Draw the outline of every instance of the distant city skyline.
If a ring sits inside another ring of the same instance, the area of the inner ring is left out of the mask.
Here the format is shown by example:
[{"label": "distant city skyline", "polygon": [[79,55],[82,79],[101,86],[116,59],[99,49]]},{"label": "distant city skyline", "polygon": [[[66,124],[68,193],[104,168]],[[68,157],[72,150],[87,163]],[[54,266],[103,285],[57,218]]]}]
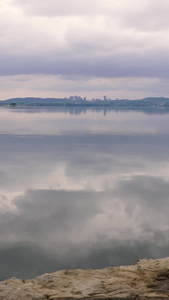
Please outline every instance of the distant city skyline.
[{"label": "distant city skyline", "polygon": [[160,96],[169,97],[169,21],[168,17],[169,5],[169,0],[117,0],[66,0],[62,1],[56,0],[28,0],[0,0],[0,17],[1,21],[0,44],[0,59],[1,63],[0,74],[0,99],[4,100],[14,97],[67,97],[71,95],[80,94],[82,98],[90,99],[94,98],[103,99],[104,95],[109,99],[123,98],[136,99],[152,96]]},{"label": "distant city skyline", "polygon": [[8,101],[10,103],[9,101],[11,101],[14,103],[21,100],[25,100],[29,102],[29,101],[31,102],[37,100],[45,100],[49,101],[60,100],[61,102],[65,100],[68,101],[76,102],[81,101],[81,102],[86,101],[96,102],[99,101],[107,101],[105,102],[112,101],[129,101],[146,100],[148,99],[158,101],[164,101],[167,99],[168,102],[169,98],[169,97],[162,97],[164,96],[156,97],[157,96],[151,97],[146,97],[134,99],[126,98],[109,98],[105,95],[101,98],[92,98],[82,97],[79,95],[70,95],[67,97],[28,97],[30,96],[22,97],[15,97],[4,99],[0,99],[0,102],[4,102]]}]

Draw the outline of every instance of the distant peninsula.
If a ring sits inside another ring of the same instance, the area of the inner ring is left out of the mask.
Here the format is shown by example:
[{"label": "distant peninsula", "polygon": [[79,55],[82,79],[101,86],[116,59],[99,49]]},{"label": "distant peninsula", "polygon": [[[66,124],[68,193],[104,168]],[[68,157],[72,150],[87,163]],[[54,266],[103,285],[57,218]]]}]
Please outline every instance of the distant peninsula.
[{"label": "distant peninsula", "polygon": [[77,96],[74,97],[66,98],[38,98],[34,97],[18,98],[13,98],[5,100],[1,100],[0,102],[0,106],[8,106],[12,107],[19,106],[57,106],[61,107],[65,106],[72,107],[104,107],[115,108],[156,108],[154,107],[163,108],[169,108],[169,98],[161,97],[151,97],[140,99],[135,100],[125,99],[117,99],[113,100],[105,98],[104,96],[104,100],[98,99],[86,100],[86,98],[82,98]]}]

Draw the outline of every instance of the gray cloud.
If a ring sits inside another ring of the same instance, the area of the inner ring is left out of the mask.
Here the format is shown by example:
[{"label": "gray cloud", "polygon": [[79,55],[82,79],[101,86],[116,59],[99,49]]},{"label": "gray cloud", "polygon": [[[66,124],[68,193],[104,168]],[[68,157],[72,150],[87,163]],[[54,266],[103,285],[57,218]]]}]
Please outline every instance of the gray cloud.
[{"label": "gray cloud", "polygon": [[2,55],[2,63],[0,72],[1,76],[4,75],[29,74],[35,74],[40,73],[44,74],[67,75],[84,75],[82,76],[109,78],[116,77],[149,77],[168,78],[169,74],[169,67],[167,62],[169,61],[168,53],[162,51],[160,52],[156,52],[154,53],[150,52],[142,56],[133,53],[129,54],[125,54],[111,55],[106,56],[102,55],[95,58],[93,53],[90,58],[86,54],[79,57],[73,57],[68,55],[64,57],[60,57],[60,55],[44,56],[22,56],[20,55],[14,56]]},{"label": "gray cloud", "polygon": [[[169,187],[168,182],[162,179],[150,176],[134,176],[131,180],[119,182],[117,192],[118,197],[122,199],[126,198],[126,208],[130,216],[135,210],[136,206],[139,205],[142,211],[145,216],[145,221],[147,225],[152,229],[151,225],[152,217],[156,220],[164,219],[166,218],[165,222],[168,223],[167,216],[165,212],[167,208],[168,200]],[[149,219],[148,215],[152,215],[150,216],[151,221],[149,223]]]},{"label": "gray cloud", "polygon": [[[54,272],[61,269],[74,269],[79,268],[86,269],[90,268],[94,269],[121,265],[132,264],[137,260],[141,258],[156,258],[168,256],[168,243],[166,243],[166,233],[159,232],[155,232],[153,237],[151,240],[143,241],[131,241],[127,240],[120,242],[116,240],[111,240],[104,245],[99,243],[94,245],[94,247],[86,250],[85,254],[80,247],[77,247],[68,251],[66,257],[62,260],[57,254],[53,255],[47,252],[41,247],[28,243],[4,244],[0,249],[0,257],[1,265],[0,280],[9,279],[7,278],[15,277],[23,279],[32,278],[48,272]],[[84,250],[86,245],[82,245]]]},{"label": "gray cloud", "polygon": [[[137,98],[149,95],[160,94],[168,95],[168,85],[165,81],[169,79],[168,69],[169,53],[168,33],[169,27],[167,14],[169,5],[166,0],[159,2],[155,0],[145,1],[123,0],[117,1],[89,0],[77,0],[69,1],[51,0],[47,2],[43,0],[39,0],[26,2],[22,0],[11,0],[1,3],[0,17],[1,21],[0,36],[1,40],[0,53],[1,67],[0,76],[6,76],[10,80],[6,82],[7,88],[2,84],[2,98],[9,98],[9,93],[15,96],[25,96],[35,94],[39,96],[53,94],[58,96],[77,91],[101,98],[102,94],[115,93],[115,98]],[[35,87],[26,83],[23,79],[26,75],[34,75],[37,79]],[[11,74],[20,76],[20,89],[10,78]],[[61,75],[72,78],[73,85],[69,85]],[[138,78],[137,87],[130,85],[130,80]],[[79,76],[89,79],[80,86]],[[54,86],[53,79],[48,75],[56,75],[61,77],[56,79]],[[45,91],[44,84],[41,80],[42,74],[46,80]],[[123,82],[118,82],[118,86],[114,85],[114,81],[119,79]],[[94,84],[95,79],[100,79],[99,84]],[[155,89],[152,84],[156,80]],[[147,80],[146,86],[142,83]],[[112,84],[108,81],[112,78]]]},{"label": "gray cloud", "polygon": [[111,17],[126,26],[127,25],[136,28],[136,29],[153,30],[153,31],[168,28],[168,17],[167,13],[169,5],[167,0],[162,0],[159,4],[159,1],[155,0],[145,1],[145,0],[134,2],[136,1],[130,0],[126,1],[122,0],[118,1],[109,1],[105,2],[101,0],[90,0],[92,1],[84,0],[79,1],[77,0],[72,0],[71,3],[67,0],[59,1],[61,0],[50,0],[47,2],[43,0],[38,0],[32,1],[32,0],[27,3],[23,0],[14,0],[11,2],[15,5],[20,5],[27,14],[31,14],[41,16],[63,16],[78,16],[89,15],[87,16],[103,15],[107,17]]},{"label": "gray cloud", "polygon": [[[144,118],[144,128],[142,117],[140,120],[140,113],[136,114],[137,122],[137,132],[135,135],[131,128],[135,129],[135,121],[131,122],[132,112],[127,114],[127,119],[116,123],[115,119],[118,115],[113,111],[111,112],[112,116],[107,122],[102,111],[102,117],[97,118],[97,113],[94,114],[95,120],[88,118],[87,127],[83,127],[83,133],[77,131],[77,127],[79,123],[83,126],[84,121],[81,115],[81,121],[73,122],[74,118],[68,117],[63,112],[63,120],[57,121],[57,116],[58,112],[47,112],[44,119],[44,110],[34,116],[29,112],[27,118],[24,113],[24,122],[27,135],[21,135],[26,132],[18,130],[18,122],[23,118],[21,109],[20,113],[15,112],[13,121],[10,114],[5,123],[1,120],[0,125],[10,131],[11,135],[7,134],[0,135],[1,152],[0,163],[0,178],[1,194],[5,190],[12,192],[24,191],[30,187],[43,187],[44,183],[46,188],[57,187],[62,188],[66,185],[69,189],[72,185],[78,189],[87,186],[93,189],[99,186],[103,189],[106,184],[111,187],[115,176],[118,180],[122,176],[132,173],[142,172],[144,174],[153,174],[155,168],[159,169],[159,163],[164,168],[164,160],[168,162],[169,156],[168,150],[169,144],[168,134],[162,134],[168,123],[168,116],[161,121],[161,117],[155,117],[155,123],[151,123],[151,117]],[[102,119],[101,127],[106,129],[104,133],[87,133],[94,127],[98,127]],[[41,124],[41,131],[31,136],[32,130],[36,130],[37,124]],[[148,134],[148,127],[156,129],[158,134]],[[115,130],[122,131],[125,129],[132,132],[126,135],[122,132],[117,135]],[[72,130],[72,134],[66,134],[67,127]],[[114,134],[106,133],[106,130],[114,130]],[[18,132],[18,135],[12,135],[12,131]],[[47,136],[47,132],[53,132],[52,135]],[[163,172],[156,175],[163,176]],[[55,128],[60,128],[58,133]],[[136,180],[135,185],[140,185]],[[104,173],[105,178],[101,178]]]},{"label": "gray cloud", "polygon": [[49,0],[48,3],[45,1],[38,1],[40,0],[33,1],[28,2],[30,3],[26,3],[22,0],[14,0],[11,2],[15,5],[16,4],[20,6],[24,9],[26,13],[44,16],[53,16],[74,15],[85,14],[83,15],[90,14],[89,15],[94,13],[95,15],[95,10],[97,9],[101,10],[102,5],[102,1],[98,0],[97,3],[94,1],[85,0],[81,0],[80,2],[77,0],[73,0],[71,5],[69,1],[65,0],[60,1],[60,0],[55,1],[53,0]]},{"label": "gray cloud", "polygon": [[[21,278],[27,278],[38,275],[44,272],[51,272],[59,269],[80,268],[98,268],[108,266],[113,266],[132,263],[136,260],[142,258],[154,258],[167,256],[169,235],[168,222],[168,205],[167,201],[168,185],[165,181],[151,177],[139,177],[134,177],[128,182],[123,181],[119,184],[118,189],[107,191],[109,192],[60,191],[38,190],[28,191],[24,196],[15,198],[15,203],[17,207],[17,212],[13,213],[9,212],[1,216],[0,221],[0,227],[1,241],[0,245],[1,279],[12,276],[17,276]],[[123,212],[124,219],[120,221],[124,224],[118,228],[116,222]],[[100,225],[97,220],[101,215],[103,218]],[[136,213],[136,207],[140,208],[139,212]],[[125,219],[128,214],[127,224]],[[152,226],[147,226],[149,221]],[[161,200],[159,205],[159,196]]]},{"label": "gray cloud", "polygon": [[123,13],[122,16],[122,22],[123,24],[135,29],[136,30],[140,30],[146,32],[157,32],[164,31],[169,29],[169,25],[167,16],[167,12],[169,8],[169,4],[167,0],[163,0],[160,4],[157,0],[152,0],[148,1],[144,1],[137,6],[137,4],[128,7],[127,13]]},{"label": "gray cloud", "polygon": [[168,256],[168,243],[166,242],[167,232],[164,233],[157,231],[152,238],[144,241],[134,241],[126,240],[122,242],[115,240],[107,241],[103,247],[103,243],[96,243],[93,248],[89,249],[86,245],[83,245],[83,250],[86,246],[85,252],[82,251],[81,247],[77,247],[69,250],[66,256],[63,260],[57,254],[53,255],[48,253],[41,247],[27,243],[5,244],[0,249],[0,258],[1,264],[0,281],[12,277],[24,279],[37,277],[35,276],[48,272],[54,272],[61,269],[74,269],[79,268],[86,269],[90,268],[94,269],[121,265],[132,264],[137,260],[143,258],[156,258]]},{"label": "gray cloud", "polygon": [[[22,278],[33,277],[42,273],[55,271],[59,269],[80,268],[95,268],[125,264],[129,264],[140,258],[154,258],[167,256],[169,239],[168,204],[169,187],[168,182],[169,141],[168,134],[168,115],[147,115],[140,111],[120,111],[108,110],[106,118],[103,110],[85,110],[79,115],[79,111],[73,109],[49,110],[52,108],[30,109],[1,109],[0,124],[1,129],[0,142],[1,147],[0,168],[1,206],[6,205],[1,211],[0,222],[0,258],[1,266],[0,279],[15,276]],[[7,203],[9,195],[11,202]]]}]

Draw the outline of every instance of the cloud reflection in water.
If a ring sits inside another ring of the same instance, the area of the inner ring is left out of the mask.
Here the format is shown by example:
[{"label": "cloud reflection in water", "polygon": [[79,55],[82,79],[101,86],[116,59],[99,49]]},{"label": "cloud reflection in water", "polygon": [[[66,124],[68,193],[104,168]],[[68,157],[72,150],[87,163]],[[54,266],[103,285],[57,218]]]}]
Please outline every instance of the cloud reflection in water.
[{"label": "cloud reflection in water", "polygon": [[[45,272],[49,272],[64,268],[97,268],[132,263],[139,258],[144,257],[150,258],[168,256],[169,228],[168,215],[169,211],[168,204],[169,184],[168,179],[169,157],[169,142],[168,133],[163,134],[163,130],[154,134],[150,133],[147,121],[147,134],[137,135],[131,131],[127,134],[105,132],[81,132],[57,134],[24,135],[0,134],[0,185],[1,189],[0,198],[1,213],[0,218],[0,256],[1,268],[0,279],[14,276],[26,278],[32,277]],[[52,127],[56,124],[50,121],[51,113],[45,116]],[[114,113],[109,118],[106,122],[114,122]],[[165,123],[169,116],[163,116]],[[79,120],[75,117],[78,129]],[[142,113],[138,117],[143,116],[143,122],[145,117]],[[93,126],[95,122],[93,118]]]}]

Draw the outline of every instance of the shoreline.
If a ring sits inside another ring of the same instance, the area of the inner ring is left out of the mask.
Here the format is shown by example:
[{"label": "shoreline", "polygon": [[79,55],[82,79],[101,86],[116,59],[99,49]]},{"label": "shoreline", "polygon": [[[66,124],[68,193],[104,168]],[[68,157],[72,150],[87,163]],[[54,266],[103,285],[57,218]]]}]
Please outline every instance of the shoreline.
[{"label": "shoreline", "polygon": [[109,299],[141,300],[148,299],[169,299],[169,257],[165,258],[159,259],[142,259],[138,261],[133,265],[127,266],[112,267],[95,270],[63,270],[52,273],[47,273],[37,277],[34,279],[25,280],[13,278],[0,282],[0,299],[7,300],[43,300],[47,299],[51,300],[70,299],[100,299],[98,300]]}]

